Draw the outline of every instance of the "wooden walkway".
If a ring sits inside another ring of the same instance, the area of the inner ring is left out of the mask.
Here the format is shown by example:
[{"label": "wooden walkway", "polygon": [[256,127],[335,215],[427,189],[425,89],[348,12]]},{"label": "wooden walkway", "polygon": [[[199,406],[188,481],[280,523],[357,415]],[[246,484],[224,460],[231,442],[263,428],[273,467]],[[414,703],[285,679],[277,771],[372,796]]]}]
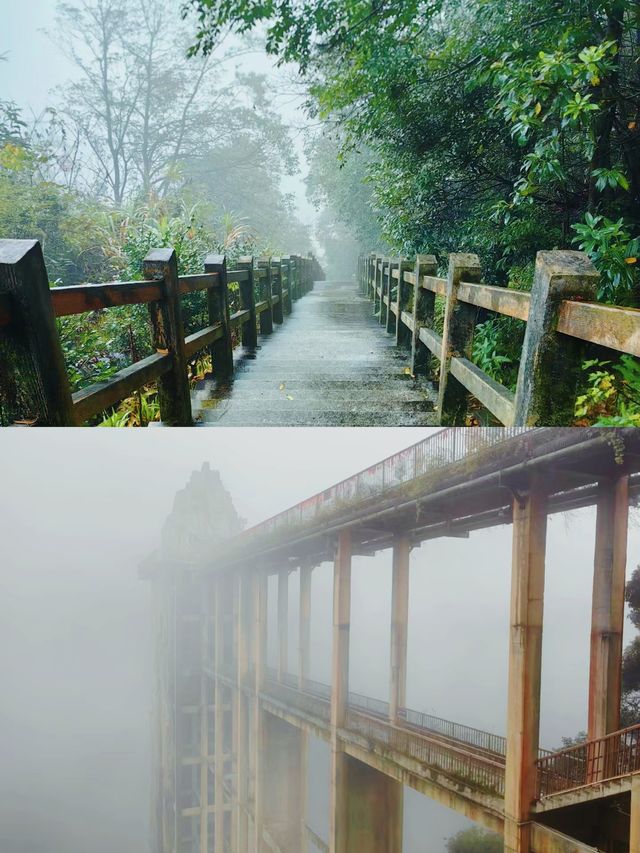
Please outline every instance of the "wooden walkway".
[{"label": "wooden walkway", "polygon": [[206,378],[198,384],[192,398],[194,419],[199,425],[215,426],[422,426],[435,424],[435,394],[432,386],[423,380],[412,379],[409,373],[408,350],[398,348],[373,315],[370,301],[360,293],[355,282],[317,282],[312,291],[294,303],[292,314],[281,327],[275,326],[273,334],[259,337],[259,359],[254,351],[238,347],[234,353],[235,375],[230,386],[217,388],[215,380]]}]

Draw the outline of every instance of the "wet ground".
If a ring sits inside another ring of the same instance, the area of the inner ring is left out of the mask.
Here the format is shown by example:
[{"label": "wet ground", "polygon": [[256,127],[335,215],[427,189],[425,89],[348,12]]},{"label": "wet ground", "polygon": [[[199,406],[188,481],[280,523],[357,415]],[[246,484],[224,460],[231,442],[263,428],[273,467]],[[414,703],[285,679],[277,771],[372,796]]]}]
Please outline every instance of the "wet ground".
[{"label": "wet ground", "polygon": [[318,282],[310,293],[294,303],[293,312],[280,327],[275,325],[273,335],[259,337],[258,352],[237,348],[235,352],[235,376],[231,386],[217,388],[214,379],[204,378],[194,391],[193,412],[197,423],[208,426],[422,426],[436,424],[434,409],[435,396],[432,386],[425,381],[413,379],[409,374],[409,355],[407,349],[399,349],[372,313],[372,303],[361,295],[354,282]]}]

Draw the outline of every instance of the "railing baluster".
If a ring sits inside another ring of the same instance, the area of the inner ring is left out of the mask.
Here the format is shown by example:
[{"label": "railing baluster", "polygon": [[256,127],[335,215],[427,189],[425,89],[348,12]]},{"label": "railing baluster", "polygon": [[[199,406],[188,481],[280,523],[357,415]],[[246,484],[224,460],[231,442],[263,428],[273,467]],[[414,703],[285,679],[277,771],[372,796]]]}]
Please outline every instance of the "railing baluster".
[{"label": "railing baluster", "polygon": [[206,273],[217,273],[219,283],[217,287],[211,288],[207,291],[207,304],[210,324],[214,325],[219,322],[223,327],[223,336],[212,343],[210,350],[212,361],[212,369],[214,377],[220,382],[228,382],[233,374],[233,349],[229,319],[230,313],[229,308],[226,257],[222,255],[210,254],[205,260],[204,268]]}]

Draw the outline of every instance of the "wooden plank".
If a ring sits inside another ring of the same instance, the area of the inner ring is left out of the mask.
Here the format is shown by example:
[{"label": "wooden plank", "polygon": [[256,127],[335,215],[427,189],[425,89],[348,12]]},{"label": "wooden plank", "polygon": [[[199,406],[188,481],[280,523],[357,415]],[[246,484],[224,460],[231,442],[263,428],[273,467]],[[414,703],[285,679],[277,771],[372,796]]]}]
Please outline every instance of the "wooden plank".
[{"label": "wooden plank", "polygon": [[78,423],[83,423],[93,416],[116,404],[143,386],[155,380],[169,371],[173,365],[173,358],[172,354],[156,353],[125,368],[107,380],[93,384],[77,392],[72,395],[74,410]]},{"label": "wooden plank", "polygon": [[404,281],[410,284],[415,285],[416,281],[416,276],[415,272],[409,271],[405,271],[404,274]]},{"label": "wooden plank", "polygon": [[530,294],[526,292],[518,291],[482,284],[476,284],[465,282],[461,282],[458,287],[457,300],[490,310],[497,313],[527,321],[529,316]]},{"label": "wooden plank", "polygon": [[419,333],[419,339],[437,358],[441,359],[442,343],[442,337],[432,330],[426,327],[421,327]]},{"label": "wooden plank", "polygon": [[9,325],[12,321],[12,298],[8,295],[0,295],[0,327]]},{"label": "wooden plank", "polygon": [[439,295],[444,296],[446,292],[446,279],[433,276],[422,276],[421,281],[421,287],[424,289],[429,290]]},{"label": "wooden plank", "polygon": [[639,357],[640,357],[640,309],[616,307],[586,302],[567,300],[560,303],[557,325],[558,332]]},{"label": "wooden plank", "polygon": [[51,299],[55,315],[59,317],[72,315],[114,307],[135,304],[145,304],[163,299],[164,293],[163,281],[147,281],[114,282],[103,284],[91,284],[54,288],[50,290]]},{"label": "wooden plank", "polygon": [[249,276],[249,272],[246,270],[233,270],[227,272],[227,279],[228,283],[235,282],[240,283],[248,280]]},{"label": "wooden plank", "polygon": [[513,393],[489,376],[476,365],[467,359],[460,357],[452,357],[450,367],[451,374],[478,400],[506,426],[513,426],[515,397]]},{"label": "wooden plank", "polygon": [[190,358],[200,350],[207,347],[213,342],[222,338],[224,334],[224,328],[222,322],[206,327],[199,331],[190,335],[185,338],[185,351],[187,358]]},{"label": "wooden plank", "polygon": [[399,280],[399,269],[393,269],[391,273],[392,277],[393,278]]},{"label": "wooden plank", "polygon": [[401,315],[401,322],[406,326],[413,332],[414,330],[414,322],[412,314],[402,310]]},{"label": "wooden plank", "polygon": [[269,310],[270,306],[269,300],[263,300],[256,303],[255,308],[256,314],[259,314],[265,311]]},{"label": "wooden plank", "polygon": [[235,328],[240,326],[247,322],[249,322],[251,313],[248,309],[242,309],[231,314],[230,319],[230,325]]},{"label": "wooden plank", "polygon": [[206,290],[219,285],[219,277],[217,273],[205,273],[201,274],[179,276],[179,289],[181,294]]}]

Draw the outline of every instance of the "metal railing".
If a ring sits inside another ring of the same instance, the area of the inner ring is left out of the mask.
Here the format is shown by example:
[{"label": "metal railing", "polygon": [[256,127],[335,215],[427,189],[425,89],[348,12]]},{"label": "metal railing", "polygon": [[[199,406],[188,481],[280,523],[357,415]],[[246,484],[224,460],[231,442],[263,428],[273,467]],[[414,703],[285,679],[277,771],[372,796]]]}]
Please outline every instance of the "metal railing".
[{"label": "metal railing", "polygon": [[504,765],[500,760],[468,752],[463,746],[457,747],[449,743],[444,743],[414,731],[396,727],[354,709],[348,709],[346,729],[356,732],[366,738],[377,742],[446,774],[487,793],[499,796],[504,796]]},{"label": "metal railing", "polygon": [[279,530],[301,525],[337,509],[342,505],[376,497],[398,486],[520,436],[535,431],[526,427],[508,427],[496,429],[489,426],[465,430],[445,429],[373,465],[280,513],[246,530],[235,539],[239,542],[244,538],[267,535]]},{"label": "metal railing", "polygon": [[491,733],[468,726],[409,709],[401,709],[400,716],[411,726],[422,730],[426,730],[445,737],[463,742],[480,749],[495,753],[501,756],[506,756],[506,737]]},{"label": "metal railing", "polygon": [[599,739],[581,743],[560,751],[548,754],[537,761],[537,799],[543,798],[551,795],[626,776],[640,771],[640,724],[610,734]]}]

